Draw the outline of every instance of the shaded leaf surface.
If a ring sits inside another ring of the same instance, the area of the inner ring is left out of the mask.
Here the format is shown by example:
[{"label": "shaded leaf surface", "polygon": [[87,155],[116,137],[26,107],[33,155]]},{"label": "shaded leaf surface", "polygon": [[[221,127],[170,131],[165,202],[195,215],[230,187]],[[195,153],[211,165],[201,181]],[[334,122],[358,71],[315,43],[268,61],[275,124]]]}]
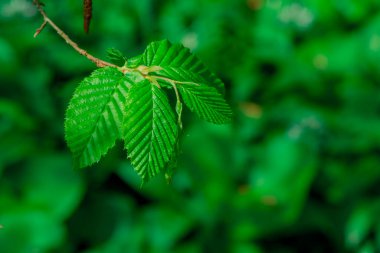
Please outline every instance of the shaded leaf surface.
[{"label": "shaded leaf surface", "polygon": [[123,66],[125,63],[127,59],[123,56],[122,52],[114,48],[111,48],[107,50],[107,56],[110,61],[114,64],[118,66]]}]

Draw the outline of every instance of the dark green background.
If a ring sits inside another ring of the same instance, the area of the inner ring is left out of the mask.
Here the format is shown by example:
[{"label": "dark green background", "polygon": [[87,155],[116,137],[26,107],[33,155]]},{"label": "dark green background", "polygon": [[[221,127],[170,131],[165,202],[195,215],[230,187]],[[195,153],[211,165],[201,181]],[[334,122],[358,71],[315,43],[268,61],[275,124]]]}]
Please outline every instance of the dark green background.
[{"label": "dark green background", "polygon": [[235,112],[232,125],[217,126],[200,121],[188,111],[184,112],[184,129],[178,166],[171,185],[167,185],[163,176],[159,176],[140,189],[140,180],[127,160],[121,143],[97,164],[85,170],[73,170],[71,156],[64,140],[63,125],[66,107],[76,85],[96,67],[71,48],[48,26],[35,40],[32,36],[43,20],[29,1],[0,0],[0,198],[0,253],[51,253],[192,252],[234,252],[238,253],[281,252],[380,252],[380,1],[370,0],[175,0],[120,0],[94,1],[93,18],[89,35],[83,34],[82,1],[44,1],[49,16],[82,47],[99,58],[106,59],[106,48],[115,47],[130,57],[140,54],[150,41],[167,38],[191,48],[226,84],[226,97]]}]

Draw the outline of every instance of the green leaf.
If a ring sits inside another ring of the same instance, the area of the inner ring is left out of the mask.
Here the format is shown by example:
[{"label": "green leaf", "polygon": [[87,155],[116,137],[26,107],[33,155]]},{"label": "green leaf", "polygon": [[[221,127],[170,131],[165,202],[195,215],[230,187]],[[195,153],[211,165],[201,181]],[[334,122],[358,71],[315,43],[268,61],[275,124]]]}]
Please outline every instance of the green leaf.
[{"label": "green leaf", "polygon": [[199,75],[195,73],[181,67],[173,68],[175,67],[166,67],[160,70],[161,71],[156,72],[158,76],[160,76],[168,78],[174,81],[175,82],[184,82],[191,83],[195,84],[202,83],[206,85],[207,81]]},{"label": "green leaf", "polygon": [[95,70],[91,75],[83,80],[76,90],[71,100],[66,113],[65,126],[65,135],[67,143],[73,154],[76,167],[84,167],[92,164],[98,161],[114,144],[116,139],[121,136],[121,128],[126,100],[128,90],[132,82],[128,79],[119,71],[115,68],[106,67]]},{"label": "green leaf", "polygon": [[157,86],[146,80],[143,80],[133,85],[129,92],[126,107],[126,113],[124,123],[124,136],[125,146],[132,164],[137,172],[142,178],[145,181],[164,170],[170,159],[172,159],[174,150],[178,135],[178,129],[173,111],[170,107],[166,94]]},{"label": "green leaf", "polygon": [[232,112],[229,106],[223,98],[214,87],[210,87],[205,84],[207,81],[200,76],[182,68],[167,67],[157,72],[157,75],[166,78],[172,78],[168,82],[176,83],[184,101],[191,111],[197,114],[201,118],[212,123],[221,124],[229,123],[231,120]]},{"label": "green leaf", "polygon": [[221,95],[217,91],[215,88],[205,85],[201,83],[197,85],[191,84],[181,84],[178,86],[181,95],[185,103],[189,108],[192,112],[196,113],[199,117],[205,120],[215,124],[222,124],[229,123],[231,120],[232,112],[229,106]]},{"label": "green leaf", "polygon": [[138,55],[138,56],[133,57],[127,60],[126,65],[127,67],[131,68],[135,68],[142,64],[142,55]]},{"label": "green leaf", "polygon": [[[187,106],[201,118],[213,123],[220,124],[229,122],[231,118],[231,110],[222,96],[224,86],[222,82],[204,66],[202,62],[181,45],[173,45],[166,40],[151,43],[143,54],[127,60],[120,51],[113,49],[108,50],[108,55],[111,61],[122,67],[118,68],[105,68],[94,71],[90,77],[84,79],[75,92],[67,111],[65,126],[67,143],[73,153],[76,166],[81,167],[90,165],[98,161],[115,143],[116,139],[123,137],[132,165],[145,182],[162,171],[169,179],[176,164],[176,158],[178,150],[178,128],[182,129],[182,123],[181,119],[182,109],[181,96]],[[177,119],[165,93],[161,87],[174,89],[177,98],[176,105]]]},{"label": "green leaf", "polygon": [[164,81],[171,83],[177,86],[187,106],[201,118],[216,124],[222,124],[230,122],[232,114],[231,109],[222,96],[220,90],[224,84],[212,74],[196,57],[189,52],[189,50],[180,45],[173,45],[165,40],[151,43],[143,55],[143,63],[149,66],[160,66],[162,69],[154,73],[159,77],[165,78],[157,78],[160,84]]},{"label": "green leaf", "polygon": [[114,48],[111,48],[107,50],[107,56],[110,61],[114,64],[118,66],[123,66],[126,62],[127,61],[126,57],[123,56],[122,52]]},{"label": "green leaf", "polygon": [[179,69],[186,70],[194,75],[198,75],[205,80],[205,84],[213,87],[217,89],[220,94],[224,94],[224,85],[222,81],[218,78],[194,55],[190,51],[190,50],[179,44],[172,44],[166,40],[161,41],[153,42],[149,44],[142,56],[142,61],[144,65],[149,66],[159,66],[166,69],[166,68]]}]

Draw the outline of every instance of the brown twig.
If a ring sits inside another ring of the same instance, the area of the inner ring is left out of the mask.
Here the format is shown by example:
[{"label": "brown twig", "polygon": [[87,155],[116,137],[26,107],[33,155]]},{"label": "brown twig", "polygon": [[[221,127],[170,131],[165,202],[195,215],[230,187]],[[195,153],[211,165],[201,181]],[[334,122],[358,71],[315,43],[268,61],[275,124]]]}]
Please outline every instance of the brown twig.
[{"label": "brown twig", "polygon": [[44,28],[46,26],[47,22],[45,19],[41,26],[37,29],[34,35],[34,38],[36,38]]},{"label": "brown twig", "polygon": [[47,15],[43,9],[42,4],[38,1],[40,0],[33,0],[33,2],[36,6],[38,10],[43,17],[44,21],[42,25],[37,30],[34,36],[36,37],[42,30],[46,24],[47,23],[57,32],[59,36],[60,36],[72,47],[80,54],[84,56],[94,63],[95,63],[97,67],[107,67],[105,66],[117,67],[117,66],[108,62],[106,62],[93,56],[83,49],[82,49],[73,41],[69,38],[69,36],[62,31]]}]

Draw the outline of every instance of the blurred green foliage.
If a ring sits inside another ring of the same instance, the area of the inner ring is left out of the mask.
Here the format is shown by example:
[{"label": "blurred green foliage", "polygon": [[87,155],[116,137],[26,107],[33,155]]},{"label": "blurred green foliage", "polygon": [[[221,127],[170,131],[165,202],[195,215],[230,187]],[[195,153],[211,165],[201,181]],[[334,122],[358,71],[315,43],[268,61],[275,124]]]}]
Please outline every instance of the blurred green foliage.
[{"label": "blurred green foliage", "polygon": [[165,38],[188,46],[215,72],[226,82],[226,97],[234,108],[234,124],[227,126],[216,126],[205,123],[185,113],[182,153],[171,185],[167,185],[162,175],[140,189],[140,180],[128,162],[121,144],[105,157],[101,163],[84,170],[73,170],[71,157],[64,141],[63,126],[65,108],[77,84],[95,68],[88,60],[79,55],[48,27],[34,40],[33,34],[42,21],[29,0],[0,0],[0,226],[0,253],[56,252],[60,253],[179,252],[234,252],[238,253],[283,252],[380,252],[380,30],[380,2],[368,0],[204,0],[184,1],[122,0],[94,1],[94,12],[89,36],[84,34],[81,1],[44,1],[49,16],[82,47],[100,58],[105,58],[107,49],[114,47],[129,56],[137,55],[150,41]]}]

